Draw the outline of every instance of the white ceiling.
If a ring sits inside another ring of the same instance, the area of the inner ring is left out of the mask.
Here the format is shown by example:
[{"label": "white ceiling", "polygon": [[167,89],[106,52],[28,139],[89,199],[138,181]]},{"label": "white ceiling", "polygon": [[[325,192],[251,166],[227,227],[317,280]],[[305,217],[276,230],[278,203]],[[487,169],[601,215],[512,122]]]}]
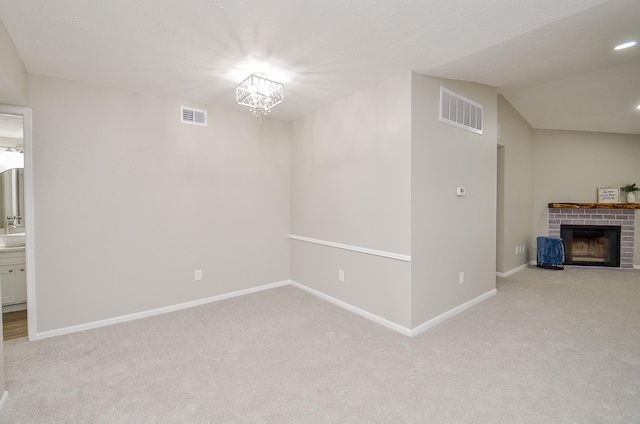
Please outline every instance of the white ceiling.
[{"label": "white ceiling", "polygon": [[624,51],[612,52],[613,45],[632,39],[640,41],[640,1],[636,0],[356,0],[195,0],[180,2],[173,0],[114,0],[98,2],[89,0],[0,0],[0,16],[30,73],[68,79],[241,110],[235,103],[235,85],[256,71],[285,84],[285,102],[273,109],[272,117],[290,120],[330,102],[408,70],[435,76],[473,81],[496,86],[534,128],[562,129],[640,134],[640,111],[634,108],[640,103],[640,46]]}]

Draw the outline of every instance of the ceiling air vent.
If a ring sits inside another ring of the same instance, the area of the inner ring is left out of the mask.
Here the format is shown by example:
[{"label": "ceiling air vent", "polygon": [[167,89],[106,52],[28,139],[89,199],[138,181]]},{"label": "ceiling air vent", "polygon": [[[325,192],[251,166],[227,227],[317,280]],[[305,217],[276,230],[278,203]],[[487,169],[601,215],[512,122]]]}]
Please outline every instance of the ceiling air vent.
[{"label": "ceiling air vent", "polygon": [[483,122],[483,108],[481,104],[472,101],[441,86],[440,91],[440,114],[439,121],[453,126],[473,132],[478,134],[482,134]]},{"label": "ceiling air vent", "polygon": [[203,126],[207,126],[207,111],[181,106],[181,123],[191,124],[196,125]]}]

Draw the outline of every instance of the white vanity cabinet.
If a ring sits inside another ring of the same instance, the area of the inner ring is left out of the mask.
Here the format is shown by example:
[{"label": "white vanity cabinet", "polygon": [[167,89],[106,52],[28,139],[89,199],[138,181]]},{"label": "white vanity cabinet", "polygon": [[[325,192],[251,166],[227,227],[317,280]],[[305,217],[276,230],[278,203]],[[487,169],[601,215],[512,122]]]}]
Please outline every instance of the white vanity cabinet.
[{"label": "white vanity cabinet", "polygon": [[0,250],[0,292],[2,295],[2,306],[23,303],[27,302],[26,275],[26,266],[24,249],[16,251],[12,249],[11,251],[4,251]]}]

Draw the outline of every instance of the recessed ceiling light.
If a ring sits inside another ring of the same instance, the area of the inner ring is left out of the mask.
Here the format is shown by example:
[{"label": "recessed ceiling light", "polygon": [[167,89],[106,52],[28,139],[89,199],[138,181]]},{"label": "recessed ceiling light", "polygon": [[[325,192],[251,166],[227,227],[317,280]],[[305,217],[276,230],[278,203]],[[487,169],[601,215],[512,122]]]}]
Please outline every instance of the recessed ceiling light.
[{"label": "recessed ceiling light", "polygon": [[620,50],[632,47],[636,45],[638,43],[635,41],[630,41],[616,46],[614,49],[615,50]]},{"label": "recessed ceiling light", "polygon": [[640,103],[637,107],[637,109],[639,109],[640,111]]}]

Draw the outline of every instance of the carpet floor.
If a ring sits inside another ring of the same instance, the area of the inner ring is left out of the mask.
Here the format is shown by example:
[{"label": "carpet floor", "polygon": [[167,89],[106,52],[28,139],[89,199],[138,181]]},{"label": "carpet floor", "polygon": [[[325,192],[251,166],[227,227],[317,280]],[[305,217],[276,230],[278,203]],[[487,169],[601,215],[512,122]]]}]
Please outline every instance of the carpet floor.
[{"label": "carpet floor", "polygon": [[201,423],[640,423],[640,272],[578,268],[559,271],[528,268],[509,277],[497,279],[498,294],[411,339],[336,307],[291,285],[158,316],[34,342],[18,339],[4,342],[7,391],[10,395],[0,415],[0,423]]}]

